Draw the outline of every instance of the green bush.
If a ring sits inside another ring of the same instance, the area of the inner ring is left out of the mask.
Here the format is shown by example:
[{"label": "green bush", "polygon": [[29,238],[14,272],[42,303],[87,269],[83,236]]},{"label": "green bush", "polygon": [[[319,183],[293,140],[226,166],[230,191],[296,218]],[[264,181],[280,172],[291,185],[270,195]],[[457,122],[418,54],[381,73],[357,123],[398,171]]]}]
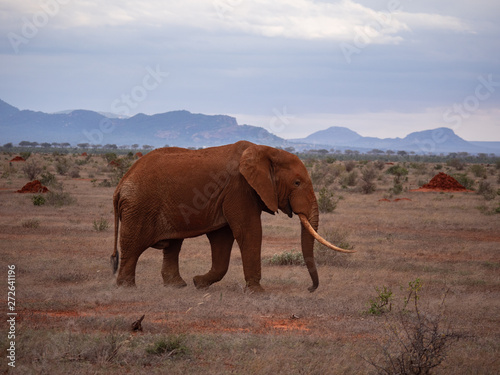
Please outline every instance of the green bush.
[{"label": "green bush", "polygon": [[36,161],[32,160],[31,160],[23,164],[22,169],[24,173],[30,181],[35,180],[40,173],[41,173],[43,169]]},{"label": "green bush", "polygon": [[44,186],[54,186],[56,183],[56,176],[53,174],[49,172],[46,172],[41,174],[40,181]]},{"label": "green bush", "polygon": [[22,227],[25,228],[35,229],[39,227],[40,225],[40,220],[35,218],[33,219],[28,219],[22,222]]},{"label": "green bush", "polygon": [[46,202],[46,200],[44,196],[40,194],[36,194],[38,195],[33,195],[31,198],[34,205],[37,206],[41,206],[45,204]]},{"label": "green bush", "polygon": [[108,229],[110,225],[109,224],[107,220],[101,217],[99,220],[94,220],[93,222],[93,226],[94,230],[99,231],[99,232]]},{"label": "green bush", "polygon": [[305,265],[302,253],[294,250],[290,250],[292,251],[287,251],[280,254],[274,254],[269,260],[269,264],[277,266],[290,265]]},{"label": "green bush", "polygon": [[458,174],[453,174],[452,177],[454,178],[462,185],[467,189],[470,190],[474,190],[474,184],[475,184],[474,180],[468,177],[466,173],[456,173]]},{"label": "green bush", "polygon": [[159,339],[145,349],[148,354],[161,356],[165,355],[168,357],[172,357],[176,355],[184,354],[188,352],[188,348],[185,346],[184,341],[185,341],[184,336],[180,335],[170,335]]},{"label": "green bush", "polygon": [[482,178],[487,178],[487,172],[486,167],[480,164],[475,164],[470,167],[470,171],[472,172],[475,177]]},{"label": "green bush", "polygon": [[490,182],[486,181],[482,180],[484,181],[480,181],[479,186],[477,192],[477,194],[481,195],[487,200],[493,200],[497,196],[497,192],[495,190],[491,185]]},{"label": "green bush", "polygon": [[46,203],[49,205],[58,207],[62,207],[62,206],[74,204],[77,200],[68,193],[61,190],[62,191],[49,191],[46,196]]},{"label": "green bush", "polygon": [[334,211],[336,209],[339,198],[335,199],[334,197],[334,193],[325,187],[323,187],[319,192],[318,204],[318,208],[321,213],[330,213]]},{"label": "green bush", "polygon": [[392,301],[393,293],[388,287],[384,286],[381,288],[376,287],[377,296],[369,300],[369,307],[366,313],[373,315],[381,315],[387,312],[391,311],[392,305]]}]

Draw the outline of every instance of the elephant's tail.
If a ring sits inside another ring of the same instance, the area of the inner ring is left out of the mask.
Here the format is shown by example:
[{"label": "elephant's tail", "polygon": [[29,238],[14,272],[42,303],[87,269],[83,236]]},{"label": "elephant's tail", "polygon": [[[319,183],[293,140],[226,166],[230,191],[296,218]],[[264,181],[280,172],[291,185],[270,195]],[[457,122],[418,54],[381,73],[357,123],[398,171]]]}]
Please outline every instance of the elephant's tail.
[{"label": "elephant's tail", "polygon": [[118,269],[119,259],[118,244],[119,222],[120,218],[119,217],[118,203],[119,205],[119,194],[115,194],[113,198],[114,214],[114,249],[113,254],[112,254],[110,259],[113,272],[115,275]]}]

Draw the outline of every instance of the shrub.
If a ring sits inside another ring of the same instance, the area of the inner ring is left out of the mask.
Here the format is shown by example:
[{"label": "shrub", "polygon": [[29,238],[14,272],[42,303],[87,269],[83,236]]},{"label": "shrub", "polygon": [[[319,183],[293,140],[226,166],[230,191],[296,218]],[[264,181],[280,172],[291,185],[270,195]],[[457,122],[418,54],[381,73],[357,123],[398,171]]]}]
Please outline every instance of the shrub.
[{"label": "shrub", "polygon": [[20,155],[23,159],[28,160],[28,159],[31,155],[31,152],[27,151],[23,151],[25,152],[20,152]]},{"label": "shrub", "polygon": [[110,225],[109,224],[107,220],[101,217],[99,220],[94,220],[93,222],[93,226],[94,230],[99,231],[99,232],[108,229]]},{"label": "shrub", "polygon": [[[345,254],[333,251],[316,242],[314,246],[315,258],[317,264],[348,268],[353,264],[354,260],[349,254]],[[347,230],[340,228],[329,228],[320,235],[331,243],[341,248],[348,250],[354,249],[354,246],[348,241],[349,233]]]},{"label": "shrub", "polygon": [[181,335],[170,335],[172,336],[163,337],[159,339],[145,349],[148,354],[161,356],[165,355],[168,357],[172,357],[176,355],[183,354],[187,353],[188,349],[184,344],[185,338]]},{"label": "shrub", "polygon": [[482,178],[487,178],[487,171],[485,166],[479,164],[475,164],[470,167],[470,171],[472,172],[475,177]]},{"label": "shrub", "polygon": [[453,174],[452,177],[454,178],[462,185],[467,189],[470,190],[474,190],[474,184],[475,184],[474,180],[468,177],[466,173],[456,173],[458,174]]},{"label": "shrub", "polygon": [[376,185],[374,181],[378,176],[378,175],[374,166],[375,165],[368,165],[363,168],[362,173],[361,179],[362,181],[361,186],[361,190],[364,194],[368,194],[373,193],[376,189]]},{"label": "shrub", "polygon": [[54,186],[56,183],[56,176],[53,174],[49,172],[46,172],[41,174],[40,182],[45,186]]},{"label": "shrub", "polygon": [[80,172],[78,168],[79,167],[73,167],[69,172],[70,177],[75,178],[80,178],[81,176],[80,177]]},{"label": "shrub", "polygon": [[353,170],[345,175],[344,176],[342,180],[342,186],[344,187],[351,186],[355,186],[357,183],[358,179],[358,175],[357,170]]},{"label": "shrub", "polygon": [[477,194],[481,195],[487,200],[492,200],[496,198],[497,193],[495,190],[488,181],[481,180],[479,184],[478,191],[477,189]]},{"label": "shrub", "polygon": [[463,170],[465,167],[465,163],[458,159],[455,158],[448,161],[447,160],[447,165],[456,169],[457,170]]},{"label": "shrub", "polygon": [[74,204],[77,200],[69,194],[70,193],[65,192],[61,189],[60,191],[49,191],[46,196],[46,201],[48,205],[59,207]]},{"label": "shrub", "polygon": [[35,229],[39,227],[40,225],[40,220],[35,218],[33,219],[28,219],[22,222],[22,227],[25,228]]},{"label": "shrub", "polygon": [[63,175],[67,175],[65,174],[69,171],[70,167],[68,160],[65,158],[58,158],[55,165],[56,170],[58,174]]},{"label": "shrub", "polygon": [[403,167],[398,165],[394,165],[389,168],[386,173],[393,175],[394,177],[395,184],[399,184],[403,181],[401,181],[404,177],[408,175],[408,171],[407,169]]},{"label": "shrub", "polygon": [[369,308],[367,311],[368,314],[375,315],[381,315],[387,312],[391,311],[392,305],[391,301],[392,301],[393,294],[391,290],[385,286],[381,288],[376,287],[375,289],[377,292],[377,296],[369,300]]},{"label": "shrub", "polygon": [[105,179],[99,183],[98,186],[101,187],[112,187],[112,186],[111,182],[106,179]]},{"label": "shrub", "polygon": [[104,157],[108,163],[117,159],[117,157],[116,153],[110,152],[109,152],[105,154]]},{"label": "shrub", "polygon": [[348,173],[349,172],[353,171],[356,165],[356,162],[352,160],[349,160],[344,162],[345,169]]},{"label": "shrub", "polygon": [[38,175],[42,172],[43,168],[36,162],[34,160],[30,160],[23,165],[22,170],[29,180],[31,181],[36,179]]},{"label": "shrub", "polygon": [[274,254],[269,260],[269,264],[277,266],[288,265],[305,265],[302,253],[294,250],[286,251],[280,254]]},{"label": "shrub", "polygon": [[334,197],[334,193],[325,187],[323,187],[319,192],[318,204],[318,208],[321,213],[328,213],[332,212],[336,209],[339,199],[335,199]]},{"label": "shrub", "polygon": [[[443,328],[444,297],[441,303],[441,313],[433,317],[420,311],[419,301],[422,284],[419,278],[409,283],[408,296],[404,300],[404,307],[396,315],[395,319],[386,318],[387,336],[386,342],[381,346],[383,359],[380,363],[373,360],[366,360],[376,369],[378,374],[416,374],[431,374],[431,370],[439,366],[446,357],[447,352],[453,343],[459,340],[462,336],[452,331],[449,327]],[[412,302],[412,309],[408,311],[407,306]],[[379,296],[385,292],[385,286],[383,291],[379,289]]]},{"label": "shrub", "polygon": [[46,202],[46,200],[44,196],[40,194],[36,194],[38,195],[33,195],[31,198],[34,205],[37,206],[41,206],[45,204]]}]

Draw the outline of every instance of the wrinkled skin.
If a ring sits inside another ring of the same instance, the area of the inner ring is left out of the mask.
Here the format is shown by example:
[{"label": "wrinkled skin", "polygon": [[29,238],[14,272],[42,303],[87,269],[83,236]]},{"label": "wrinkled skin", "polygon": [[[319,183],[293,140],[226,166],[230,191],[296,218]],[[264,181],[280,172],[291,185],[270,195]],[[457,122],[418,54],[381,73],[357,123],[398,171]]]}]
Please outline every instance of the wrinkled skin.
[{"label": "wrinkled skin", "polygon": [[[162,277],[165,285],[186,286],[179,273],[179,254],[184,239],[206,234],[210,242],[212,257],[212,267],[206,274],[193,277],[196,288],[205,288],[223,278],[228,269],[232,247],[235,239],[241,250],[244,275],[247,287],[254,291],[260,291],[262,230],[261,221],[262,210],[272,214],[280,210],[291,217],[293,213],[303,215],[316,231],[318,226],[318,208],[312,184],[306,169],[298,157],[285,151],[241,141],[234,144],[194,151],[178,148],[165,148],[154,150],[136,162],[122,179],[117,187],[113,197],[115,213],[115,251],[111,258],[116,269],[118,265],[117,243],[119,230],[120,258],[117,280],[117,285],[135,285],[135,272],[138,259],[147,248],[152,247],[163,251]],[[313,253],[314,238],[302,224],[301,241],[303,255],[313,284],[308,290],[313,291],[318,287],[319,281]]]}]

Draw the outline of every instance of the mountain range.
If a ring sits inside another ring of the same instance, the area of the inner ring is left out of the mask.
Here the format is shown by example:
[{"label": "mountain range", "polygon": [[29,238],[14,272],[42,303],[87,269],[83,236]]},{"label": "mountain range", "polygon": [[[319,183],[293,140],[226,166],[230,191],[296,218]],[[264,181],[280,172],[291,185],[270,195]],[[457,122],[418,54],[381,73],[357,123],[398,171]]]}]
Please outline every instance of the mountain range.
[{"label": "mountain range", "polygon": [[197,147],[216,146],[235,142],[242,139],[275,147],[292,147],[298,151],[313,149],[357,150],[364,152],[375,149],[424,153],[442,153],[459,152],[500,154],[500,142],[469,142],[459,137],[450,128],[441,128],[411,133],[403,138],[388,138],[364,137],[347,128],[334,126],[314,133],[305,138],[286,140],[270,133],[264,128],[248,125],[239,125],[234,117],[223,115],[213,115],[195,114],[182,110],[150,115],[140,114],[127,118],[85,110],[75,110],[52,113],[37,112],[29,110],[20,110],[0,99],[0,144],[11,142],[16,144],[22,141],[57,143],[66,142],[73,145],[82,144],[150,145],[156,147],[166,146]]}]

